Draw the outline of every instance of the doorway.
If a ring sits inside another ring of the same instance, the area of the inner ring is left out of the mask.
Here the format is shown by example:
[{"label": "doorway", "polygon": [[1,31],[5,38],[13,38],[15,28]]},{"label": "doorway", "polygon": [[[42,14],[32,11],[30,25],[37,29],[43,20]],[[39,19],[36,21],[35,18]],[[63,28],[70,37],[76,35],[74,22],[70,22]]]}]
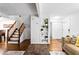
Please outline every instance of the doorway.
[{"label": "doorway", "polygon": [[63,24],[62,20],[52,20],[50,23],[50,37],[53,39],[61,39],[61,38],[63,35]]},{"label": "doorway", "polygon": [[52,39],[61,39],[63,32],[63,30],[62,23],[58,22],[54,23],[52,23]]},{"label": "doorway", "polygon": [[52,20],[50,23],[50,39],[51,37],[50,44],[50,51],[53,51],[51,50],[56,51],[62,51],[62,46],[61,39],[63,35],[63,24],[62,20]]}]

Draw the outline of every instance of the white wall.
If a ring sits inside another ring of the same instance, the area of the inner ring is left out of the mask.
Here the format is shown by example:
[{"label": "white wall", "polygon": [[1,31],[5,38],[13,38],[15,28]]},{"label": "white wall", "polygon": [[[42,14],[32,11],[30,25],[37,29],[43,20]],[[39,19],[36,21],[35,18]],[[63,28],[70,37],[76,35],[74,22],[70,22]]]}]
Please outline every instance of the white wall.
[{"label": "white wall", "polygon": [[31,16],[23,16],[24,20],[25,27],[26,27],[25,31],[24,36],[26,39],[31,39],[31,34],[30,36],[31,27],[30,29],[31,23]]},{"label": "white wall", "polygon": [[69,25],[71,24],[70,21],[70,16],[68,16],[64,18],[63,21],[63,37],[65,37],[67,35],[72,35],[68,32],[68,28],[69,30],[71,26]]},{"label": "white wall", "polygon": [[[77,36],[79,33],[79,26],[78,28],[79,24],[79,13],[78,12],[73,14],[72,14],[66,17],[64,17],[66,18],[62,20],[64,20],[63,27],[63,36],[69,35],[68,34],[72,36],[73,35]],[[70,29],[70,33],[68,33],[68,29]]]},{"label": "white wall", "polygon": [[8,16],[7,15],[1,12],[0,11],[0,16],[4,17]]},{"label": "white wall", "polygon": [[79,13],[75,13],[75,14],[70,15],[71,25],[70,24],[71,28],[70,26],[71,32],[71,34],[74,35],[78,35],[79,33]]}]

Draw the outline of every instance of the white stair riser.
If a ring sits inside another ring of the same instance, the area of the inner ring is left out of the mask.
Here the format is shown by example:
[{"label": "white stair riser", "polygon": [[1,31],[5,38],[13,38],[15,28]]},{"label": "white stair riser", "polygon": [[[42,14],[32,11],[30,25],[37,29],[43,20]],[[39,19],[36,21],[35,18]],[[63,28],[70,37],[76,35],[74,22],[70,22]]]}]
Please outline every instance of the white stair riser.
[{"label": "white stair riser", "polygon": [[12,41],[8,41],[9,44],[18,44],[18,41],[14,42]]},{"label": "white stair riser", "polygon": [[20,40],[17,38],[10,38],[10,40]]}]

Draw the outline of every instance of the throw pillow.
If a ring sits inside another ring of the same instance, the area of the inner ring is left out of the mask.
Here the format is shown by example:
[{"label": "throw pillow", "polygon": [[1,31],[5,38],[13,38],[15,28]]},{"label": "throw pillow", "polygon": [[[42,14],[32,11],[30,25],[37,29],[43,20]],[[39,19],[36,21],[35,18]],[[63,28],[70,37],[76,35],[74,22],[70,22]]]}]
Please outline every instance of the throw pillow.
[{"label": "throw pillow", "polygon": [[79,47],[79,36],[77,36],[76,44],[75,45]]},{"label": "throw pillow", "polygon": [[70,36],[66,36],[64,40],[65,43],[71,43],[71,37]]}]

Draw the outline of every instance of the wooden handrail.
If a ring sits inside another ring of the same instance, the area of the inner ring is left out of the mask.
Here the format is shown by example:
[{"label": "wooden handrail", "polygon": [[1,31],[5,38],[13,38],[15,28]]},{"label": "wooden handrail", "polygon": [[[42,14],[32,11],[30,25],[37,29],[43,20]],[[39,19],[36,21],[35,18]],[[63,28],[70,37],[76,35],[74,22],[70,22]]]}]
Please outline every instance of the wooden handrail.
[{"label": "wooden handrail", "polygon": [[18,30],[20,30],[22,26],[24,23],[22,23],[22,24]]},{"label": "wooden handrail", "polygon": [[20,37],[22,33],[25,28],[25,27],[23,22],[19,29],[18,32],[19,30],[19,35]]},{"label": "wooden handrail", "polygon": [[12,27],[17,23],[15,21],[14,24],[7,30],[10,31]]}]

